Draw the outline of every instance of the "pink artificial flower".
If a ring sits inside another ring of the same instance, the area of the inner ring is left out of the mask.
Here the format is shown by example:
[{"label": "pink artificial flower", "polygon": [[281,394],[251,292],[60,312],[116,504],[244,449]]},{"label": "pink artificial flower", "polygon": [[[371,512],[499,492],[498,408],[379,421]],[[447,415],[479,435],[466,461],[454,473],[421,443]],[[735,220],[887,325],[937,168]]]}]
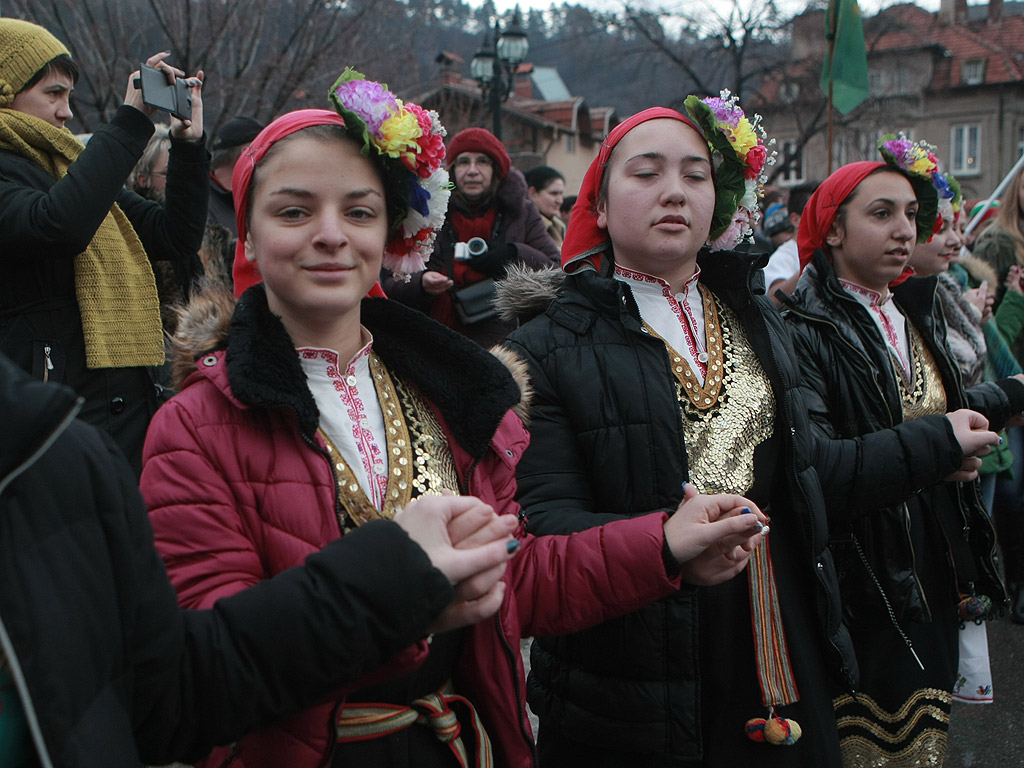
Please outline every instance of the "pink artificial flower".
[{"label": "pink artificial flower", "polygon": [[372,135],[379,136],[382,124],[398,111],[399,107],[394,95],[378,82],[365,80],[351,80],[338,85],[334,92],[337,98],[346,109],[355,113],[363,120]]}]

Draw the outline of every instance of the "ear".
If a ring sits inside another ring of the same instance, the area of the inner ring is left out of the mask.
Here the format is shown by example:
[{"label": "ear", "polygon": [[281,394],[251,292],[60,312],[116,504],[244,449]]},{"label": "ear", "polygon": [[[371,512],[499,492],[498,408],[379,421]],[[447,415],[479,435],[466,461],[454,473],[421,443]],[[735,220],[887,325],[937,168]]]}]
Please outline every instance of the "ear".
[{"label": "ear", "polygon": [[246,260],[251,263],[256,263],[256,256],[254,247],[252,246],[251,235],[246,237],[244,245],[244,252]]},{"label": "ear", "polygon": [[597,226],[601,229],[607,229],[607,202],[604,200],[597,202],[596,210],[598,215],[597,218]]},{"label": "ear", "polygon": [[838,220],[834,220],[831,225],[825,239],[825,243],[831,247],[837,247],[841,246],[845,237],[845,233],[843,225]]}]

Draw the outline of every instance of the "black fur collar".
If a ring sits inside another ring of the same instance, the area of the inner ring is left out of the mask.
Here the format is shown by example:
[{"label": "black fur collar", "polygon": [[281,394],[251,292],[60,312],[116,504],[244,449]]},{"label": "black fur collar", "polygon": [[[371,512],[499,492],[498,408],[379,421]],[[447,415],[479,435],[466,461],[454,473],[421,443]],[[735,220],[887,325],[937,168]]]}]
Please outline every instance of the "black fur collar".
[{"label": "black fur collar", "polygon": [[[423,396],[437,407],[457,443],[475,458],[482,456],[506,411],[519,403],[521,393],[509,370],[491,354],[473,342],[412,309],[386,299],[364,299],[362,306],[362,323],[374,336],[374,349],[393,374],[416,385]],[[270,312],[262,284],[247,290],[239,300],[230,324],[226,361],[230,386],[236,398],[250,407],[268,408],[283,407],[294,411],[300,432],[311,440],[319,422],[319,414],[291,340],[277,316]]]}]

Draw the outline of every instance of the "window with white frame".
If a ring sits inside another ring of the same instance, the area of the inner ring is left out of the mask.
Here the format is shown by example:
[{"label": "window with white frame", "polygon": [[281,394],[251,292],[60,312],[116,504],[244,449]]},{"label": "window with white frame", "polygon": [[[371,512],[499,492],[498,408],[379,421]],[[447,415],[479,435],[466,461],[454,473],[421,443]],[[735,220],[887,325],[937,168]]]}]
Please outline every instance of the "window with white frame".
[{"label": "window with white frame", "polygon": [[984,82],[986,59],[975,59],[962,62],[961,77],[963,83],[969,85],[976,85]]},{"label": "window with white frame", "polygon": [[784,169],[780,177],[781,184],[797,184],[804,181],[804,174],[803,153],[796,140],[786,140],[781,143],[780,160],[783,164]]},{"label": "window with white frame", "polygon": [[567,133],[565,139],[565,149],[568,154],[574,154],[576,151],[576,136],[572,133]]},{"label": "window with white frame", "polygon": [[974,175],[980,173],[980,125],[975,124],[952,125],[950,140],[950,171],[957,175]]}]

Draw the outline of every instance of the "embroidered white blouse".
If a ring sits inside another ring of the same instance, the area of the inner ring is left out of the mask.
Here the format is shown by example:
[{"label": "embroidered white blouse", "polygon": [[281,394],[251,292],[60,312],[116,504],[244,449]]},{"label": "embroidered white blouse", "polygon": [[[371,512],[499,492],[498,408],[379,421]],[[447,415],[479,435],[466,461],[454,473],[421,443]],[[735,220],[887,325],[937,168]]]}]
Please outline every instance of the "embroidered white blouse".
[{"label": "embroidered white blouse", "polygon": [[700,271],[699,267],[685,285],[683,291],[673,294],[669,284],[659,277],[615,265],[615,278],[629,287],[640,311],[641,318],[678,353],[685,358],[694,374],[703,386],[706,376],[708,356],[706,348],[706,332],[703,300],[698,285]]},{"label": "embroidered white blouse", "polygon": [[[363,492],[377,510],[383,509],[388,476],[388,460],[386,446],[386,429],[369,365],[372,340],[370,336],[370,341],[344,366],[339,365],[338,354],[335,350],[307,347],[297,348],[299,359],[320,414],[319,426],[327,434],[357,479]],[[370,334],[364,328],[364,339]]]},{"label": "embroidered white blouse", "polygon": [[893,294],[887,290],[885,295],[841,279],[839,281],[846,291],[866,307],[874,320],[890,350],[899,362],[908,377],[911,377],[910,358],[910,348],[906,320],[898,307],[893,300]]}]

